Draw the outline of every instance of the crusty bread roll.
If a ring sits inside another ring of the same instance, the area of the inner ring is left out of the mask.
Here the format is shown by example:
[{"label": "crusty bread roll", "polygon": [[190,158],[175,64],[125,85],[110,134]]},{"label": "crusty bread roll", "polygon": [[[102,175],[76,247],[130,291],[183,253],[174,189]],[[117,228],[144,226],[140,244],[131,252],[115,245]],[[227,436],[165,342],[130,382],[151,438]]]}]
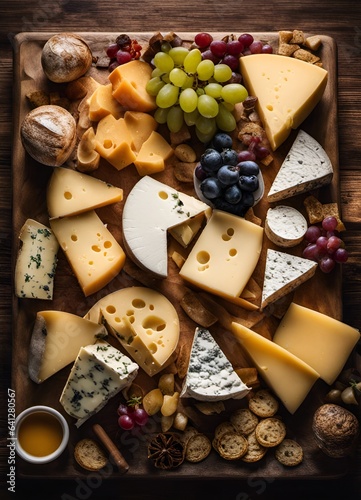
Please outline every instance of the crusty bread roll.
[{"label": "crusty bread roll", "polygon": [[60,166],[65,163],[75,148],[76,140],[76,123],[74,118],[68,111],[61,107],[54,105],[43,105],[34,109],[27,114],[21,126],[20,132],[22,143],[25,149],[30,156],[42,164],[49,166]]}]

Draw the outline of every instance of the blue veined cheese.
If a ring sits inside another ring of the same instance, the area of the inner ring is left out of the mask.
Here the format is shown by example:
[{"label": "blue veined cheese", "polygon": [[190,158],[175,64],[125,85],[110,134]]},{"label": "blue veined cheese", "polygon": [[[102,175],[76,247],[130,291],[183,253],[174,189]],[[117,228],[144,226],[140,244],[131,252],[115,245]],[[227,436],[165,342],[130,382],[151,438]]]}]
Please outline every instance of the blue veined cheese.
[{"label": "blue veined cheese", "polygon": [[318,188],[331,182],[333,175],[333,169],[331,161],[327,154],[320,144],[312,137],[303,130],[299,130],[298,134],[290,150],[282,164],[271,186],[267,196],[268,202],[275,202]]},{"label": "blue veined cheese", "polygon": [[89,345],[80,349],[60,398],[60,402],[68,414],[77,419],[76,427],[78,427],[94,414],[100,411],[110,399],[123,389],[131,384],[138,372],[138,365],[125,355],[115,348],[106,342],[100,342],[93,345]]},{"label": "blue veined cheese", "polygon": [[262,309],[289,293],[309,279],[314,275],[317,267],[317,263],[307,259],[271,249],[267,249],[266,263],[262,293],[261,308]]},{"label": "blue veined cheese", "polygon": [[291,247],[295,246],[301,242],[307,230],[308,226],[306,219],[297,209],[289,206],[280,205],[273,208],[269,208],[266,215],[265,224],[265,231],[266,235],[272,242],[281,247]]},{"label": "blue veined cheese", "polygon": [[53,296],[54,279],[57,263],[57,255],[59,247],[58,241],[50,228],[32,219],[27,219],[20,231],[19,238],[22,244],[18,253],[15,270],[15,293],[17,297],[52,300]]},{"label": "blue veined cheese", "polygon": [[190,397],[202,401],[217,401],[231,399],[241,399],[251,390],[243,382],[234,370],[232,365],[207,329],[197,328],[195,334],[192,346],[187,375],[180,396],[183,397]]}]

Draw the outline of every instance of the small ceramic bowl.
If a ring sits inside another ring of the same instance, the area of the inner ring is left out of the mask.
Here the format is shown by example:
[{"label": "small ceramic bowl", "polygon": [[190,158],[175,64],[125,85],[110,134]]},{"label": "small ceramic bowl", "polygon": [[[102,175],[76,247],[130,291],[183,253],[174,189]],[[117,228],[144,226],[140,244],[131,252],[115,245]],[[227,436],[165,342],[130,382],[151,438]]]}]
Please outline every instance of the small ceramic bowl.
[{"label": "small ceramic bowl", "polygon": [[[32,464],[43,464],[48,463],[58,458],[64,451],[68,445],[69,437],[69,427],[64,417],[56,410],[50,407],[38,405],[28,408],[19,414],[15,421],[16,451],[21,458]],[[41,446],[42,439],[44,446]]]}]

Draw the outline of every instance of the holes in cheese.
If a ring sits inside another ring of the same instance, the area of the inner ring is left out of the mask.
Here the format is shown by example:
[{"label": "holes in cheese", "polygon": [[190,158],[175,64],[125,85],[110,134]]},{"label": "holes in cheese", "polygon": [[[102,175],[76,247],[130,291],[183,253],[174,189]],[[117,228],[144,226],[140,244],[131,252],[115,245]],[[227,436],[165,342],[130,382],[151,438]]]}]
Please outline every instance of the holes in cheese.
[{"label": "holes in cheese", "polygon": [[331,385],[336,379],[346,362],[352,350],[360,338],[360,332],[354,328],[321,313],[307,308],[294,303],[291,303],[278,328],[273,338],[274,342],[295,355],[307,363],[320,373],[321,378],[327,383]]},{"label": "holes in cheese", "polygon": [[129,354],[144,370],[148,375],[152,376],[164,368],[170,360],[179,340],[179,320],[176,310],[166,297],[154,290],[143,287],[131,287],[120,290],[108,295],[95,304],[86,315],[86,319],[99,322],[104,322],[112,335],[117,339]]},{"label": "holes in cheese", "polygon": [[263,228],[244,219],[222,211],[215,210],[206,226],[202,232],[182,267],[179,274],[186,280],[201,288],[226,298],[231,297],[235,298],[239,297],[249,280],[257,264],[262,248]]},{"label": "holes in cheese", "polygon": [[123,190],[98,179],[82,173],[62,167],[56,167],[54,169],[47,188],[47,205],[50,218],[62,217],[72,215],[76,215],[89,210],[97,208],[123,200]]},{"label": "holes in cheese", "polygon": [[51,227],[73,271],[76,276],[85,296],[91,295],[101,289],[107,284],[119,273],[123,266],[125,261],[125,254],[122,248],[102,222],[94,211],[90,211],[79,215],[57,219],[50,220]]}]

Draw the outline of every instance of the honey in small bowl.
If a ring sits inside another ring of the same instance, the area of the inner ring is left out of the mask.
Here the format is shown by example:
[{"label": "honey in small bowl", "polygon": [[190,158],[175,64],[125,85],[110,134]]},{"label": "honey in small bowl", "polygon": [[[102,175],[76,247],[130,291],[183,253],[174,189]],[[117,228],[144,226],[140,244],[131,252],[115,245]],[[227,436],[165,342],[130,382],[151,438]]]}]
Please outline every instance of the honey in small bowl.
[{"label": "honey in small bowl", "polygon": [[69,431],[68,426],[63,416],[58,412],[52,408],[42,406],[38,406],[27,409],[17,417],[16,428],[16,433],[17,439],[16,446],[18,454],[24,459],[33,463],[46,463],[51,461],[58,457],[64,450],[67,444],[69,436]]}]

